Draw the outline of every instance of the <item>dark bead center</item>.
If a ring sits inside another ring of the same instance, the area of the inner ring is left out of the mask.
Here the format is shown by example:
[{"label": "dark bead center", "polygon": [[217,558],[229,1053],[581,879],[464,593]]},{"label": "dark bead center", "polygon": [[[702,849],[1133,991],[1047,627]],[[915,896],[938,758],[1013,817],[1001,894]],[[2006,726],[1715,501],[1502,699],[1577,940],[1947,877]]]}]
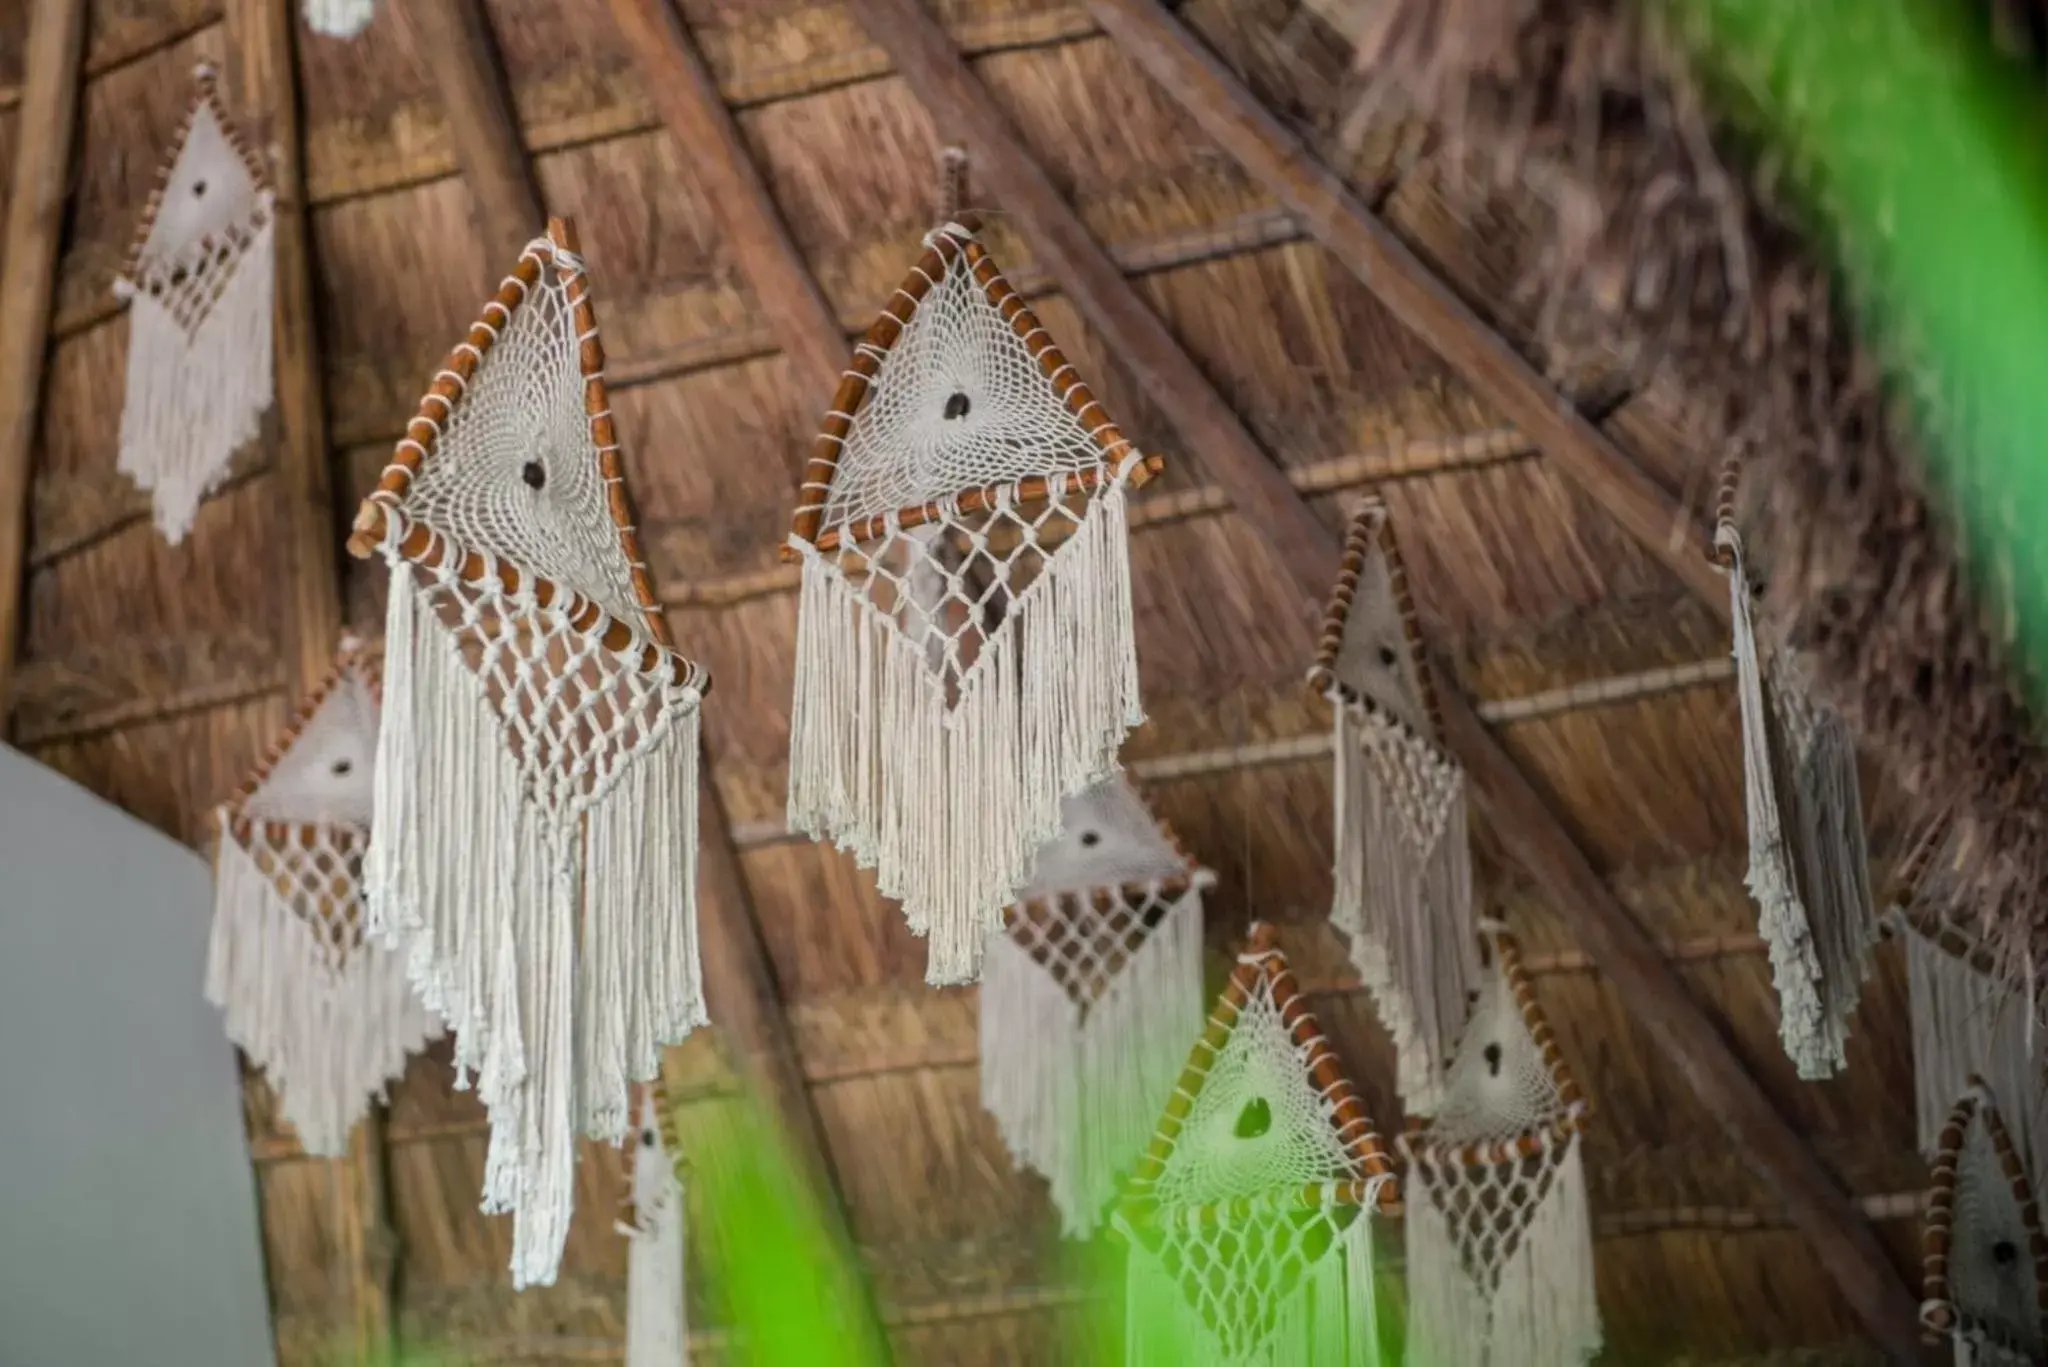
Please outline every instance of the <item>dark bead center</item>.
[{"label": "dark bead center", "polygon": [[1242,1139],[1252,1139],[1262,1136],[1270,1130],[1272,1122],[1271,1107],[1264,1097],[1255,1097],[1244,1106],[1235,1124],[1235,1136]]},{"label": "dark bead center", "polygon": [[944,410],[944,417],[949,420],[955,420],[965,417],[970,410],[971,405],[967,393],[956,391],[948,397]]},{"label": "dark bead center", "polygon": [[1488,1065],[1491,1076],[1499,1076],[1503,1054],[1501,1047],[1498,1043],[1490,1043],[1485,1046],[1483,1055]]},{"label": "dark bead center", "polygon": [[532,489],[539,490],[544,487],[547,477],[545,468],[539,460],[531,460],[526,462],[522,470],[522,479]]},{"label": "dark bead center", "polygon": [[331,767],[331,773],[338,778],[348,775],[352,770],[353,765],[351,760],[345,758],[334,761]]}]

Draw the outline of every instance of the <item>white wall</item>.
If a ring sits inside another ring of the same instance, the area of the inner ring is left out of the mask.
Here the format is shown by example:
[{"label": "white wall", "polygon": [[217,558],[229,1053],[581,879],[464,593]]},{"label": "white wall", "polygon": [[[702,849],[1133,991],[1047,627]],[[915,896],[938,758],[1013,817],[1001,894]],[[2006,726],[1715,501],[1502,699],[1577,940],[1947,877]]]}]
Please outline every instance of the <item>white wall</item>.
[{"label": "white wall", "polygon": [[0,1367],[255,1367],[274,1363],[252,1171],[247,1158],[233,1051],[202,988],[210,903],[210,870],[200,857],[11,749],[0,745]]}]

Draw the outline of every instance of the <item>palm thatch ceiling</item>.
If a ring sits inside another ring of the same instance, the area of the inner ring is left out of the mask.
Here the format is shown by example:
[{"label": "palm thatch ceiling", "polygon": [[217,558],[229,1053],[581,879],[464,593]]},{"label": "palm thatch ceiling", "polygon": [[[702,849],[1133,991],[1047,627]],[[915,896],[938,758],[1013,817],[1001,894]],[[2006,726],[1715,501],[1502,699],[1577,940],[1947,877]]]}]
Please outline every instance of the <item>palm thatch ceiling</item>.
[{"label": "palm thatch ceiling", "polygon": [[[679,644],[716,673],[707,744],[729,850],[706,860],[717,1044],[676,1051],[670,1082],[693,1097],[751,1073],[815,1141],[904,1363],[1055,1363],[1083,1305],[1041,1183],[1016,1172],[979,1104],[974,990],[923,987],[923,948],[850,859],[781,828],[796,584],[777,559],[801,459],[849,343],[896,282],[937,209],[937,153],[960,142],[992,250],[1125,428],[1170,464],[1136,507],[1132,550],[1148,721],[1125,756],[1158,810],[1220,878],[1208,929],[1214,969],[1253,915],[1275,922],[1382,1128],[1398,1125],[1390,1050],[1330,929],[1328,715],[1301,683],[1345,511],[1369,489],[1390,505],[1428,637],[1454,694],[1450,733],[1478,789],[1474,839],[1485,901],[1519,928],[1545,1009],[1599,1112],[1587,1144],[1611,1362],[1908,1360],[1919,1199],[1903,969],[1887,949],[1857,1014],[1842,1078],[1801,1085],[1779,1046],[1770,971],[1743,886],[1741,764],[1721,583],[1703,555],[1718,447],[1699,416],[1717,381],[1600,314],[1605,281],[1555,266],[1585,201],[1482,175],[1419,79],[1362,106],[1353,57],[1372,7],[1273,0],[633,0],[387,0],[354,40],[314,36],[277,0],[38,0],[0,12],[0,168],[16,186],[53,167],[63,216],[11,220],[9,281],[51,270],[48,332],[0,351],[0,376],[35,394],[20,591],[0,594],[0,637],[19,629],[10,736],[29,753],[191,843],[270,740],[336,619],[378,633],[383,571],[333,550],[448,348],[545,211],[574,215],[590,266],[642,534]],[[485,1118],[436,1056],[417,1062],[349,1164],[305,1158],[256,1077],[245,1088],[282,1361],[309,1361],[335,1337],[383,1331],[495,1361],[590,1363],[621,1353],[625,1248],[612,1229],[617,1156],[592,1150],[560,1284],[514,1296],[505,1279],[509,1231],[477,1213]],[[182,546],[166,546],[115,461],[127,325],[108,288],[201,60],[216,62],[285,180],[284,271],[308,284],[303,365],[285,355],[276,429],[241,454]],[[1866,798],[1879,868],[1890,866],[1920,811],[1873,766]],[[717,1360],[719,1307],[698,1306],[699,1348]],[[75,139],[51,114],[76,99]]]}]

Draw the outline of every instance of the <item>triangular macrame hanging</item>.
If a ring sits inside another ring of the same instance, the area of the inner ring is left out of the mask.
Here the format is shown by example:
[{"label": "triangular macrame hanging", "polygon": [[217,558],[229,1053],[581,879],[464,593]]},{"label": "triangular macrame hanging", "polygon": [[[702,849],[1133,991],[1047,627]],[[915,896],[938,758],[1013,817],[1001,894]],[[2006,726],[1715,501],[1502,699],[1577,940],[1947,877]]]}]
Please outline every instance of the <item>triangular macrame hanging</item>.
[{"label": "triangular macrame hanging", "polygon": [[1016,1160],[1046,1175],[1066,1235],[1083,1238],[1094,1230],[1127,1168],[1147,1142],[1202,1020],[1203,892],[1214,876],[1197,867],[1119,773],[1064,801],[1062,833],[1042,849],[1006,931],[991,938],[979,996],[982,1098]]},{"label": "triangular macrame hanging", "polygon": [[663,1048],[703,1022],[695,911],[699,706],[709,678],[673,650],[635,536],[587,278],[566,222],[531,244],[439,374],[356,522],[351,551],[382,555],[390,568],[385,704],[375,799],[378,836],[365,867],[372,931],[407,950],[414,981],[455,1032],[457,1072],[472,1070],[492,1123],[483,1208],[516,1212],[512,1269],[515,1286],[553,1282],[572,1209],[577,1132],[615,1144],[631,1126],[630,1082],[653,1076]]},{"label": "triangular macrame hanging", "polygon": [[1974,1077],[1946,1119],[1932,1162],[1932,1185],[1924,1224],[1922,1322],[1932,1340],[1950,1339],[1958,1367],[2032,1367],[2048,1359],[2048,1244],[2024,1166],[2000,1116],[1994,1093]]},{"label": "triangular macrame hanging", "polygon": [[1581,1367],[1602,1347],[1589,1214],[1579,1137],[1586,1109],[1506,928],[1490,921],[1482,927],[1483,943],[1493,963],[1449,1068],[1443,1101],[1426,1129],[1402,1137],[1400,1146],[1407,1160],[1406,1221],[1409,1350],[1411,1361],[1477,1367]]},{"label": "triangular macrame hanging", "polygon": [[2048,1172],[2048,1097],[2034,1044],[2032,992],[2026,982],[2014,982],[1972,927],[1950,920],[1944,909],[1953,905],[1952,888],[1960,855],[1947,821],[1937,821],[1922,834],[1899,872],[1888,925],[1904,940],[1912,1020],[1918,1141],[1922,1153],[1932,1159],[1954,1098],[1962,1094],[1973,1076],[1982,1076],[2002,1102],[2001,1115],[2031,1173]]},{"label": "triangular macrame hanging", "polygon": [[421,1004],[408,981],[403,957],[366,940],[360,869],[371,830],[373,769],[378,733],[377,673],[353,641],[345,640],[329,674],[242,788],[220,808],[215,900],[205,992],[224,1011],[227,1034],[264,1073],[305,1152],[328,1157],[344,1155],[354,1123],[404,1070],[408,1056],[442,1034],[442,1022]]},{"label": "triangular macrame hanging", "polygon": [[1759,635],[1755,618],[1757,594],[1744,560],[1743,541],[1734,519],[1740,463],[1732,456],[1724,467],[1717,511],[1714,552],[1728,575],[1743,743],[1749,860],[1746,884],[1759,909],[1759,928],[1769,950],[1781,1010],[1781,1040],[1802,1079],[1830,1078],[1844,1066],[1848,1025],[1870,965],[1879,926],[1870,880],[1854,740],[1843,718],[1813,694],[1792,647]]},{"label": "triangular macrame hanging", "polygon": [[1121,434],[968,227],[953,221],[927,235],[925,252],[857,349],[816,444],[784,555],[803,563],[787,811],[791,828],[837,842],[876,871],[881,892],[901,901],[912,931],[929,937],[927,981],[941,985],[976,979],[985,943],[1026,880],[1039,848],[1058,834],[1062,799],[1113,772],[1123,735],[1142,720],[1133,637],[1124,489],[1159,469]]},{"label": "triangular macrame hanging", "polygon": [[375,0],[303,0],[303,14],[309,30],[325,36],[345,39],[354,37],[367,27],[375,13]]},{"label": "triangular macrame hanging", "polygon": [[1471,905],[1471,871],[1463,772],[1440,747],[1433,679],[1385,505],[1369,499],[1350,524],[1338,580],[1326,609],[1310,686],[1330,701],[1334,715],[1335,888],[1330,921],[1349,941],[1352,958],[1397,1049],[1397,1087],[1409,1114],[1430,1115],[1441,1092],[1442,1074],[1478,975]]},{"label": "triangular macrame hanging", "polygon": [[262,416],[273,401],[274,222],[272,189],[262,163],[224,109],[211,67],[197,68],[195,101],[143,212],[128,259],[113,283],[115,295],[129,305],[129,349],[117,468],[153,496],[156,526],[172,545],[183,540],[204,497],[223,479],[236,450],[259,434]]},{"label": "triangular macrame hanging", "polygon": [[677,1147],[664,1092],[657,1081],[642,1089],[639,1126],[630,1155],[632,1202],[631,1218],[618,1224],[618,1231],[629,1240],[625,1367],[685,1367],[689,1359],[685,1282],[684,1191],[676,1167]]},{"label": "triangular macrame hanging", "polygon": [[1125,1367],[1367,1367],[1380,1361],[1373,1279],[1371,1213],[1396,1198],[1392,1166],[1371,1121],[1302,997],[1270,926],[1257,923],[1114,1214],[1115,1226],[1128,1243]]}]

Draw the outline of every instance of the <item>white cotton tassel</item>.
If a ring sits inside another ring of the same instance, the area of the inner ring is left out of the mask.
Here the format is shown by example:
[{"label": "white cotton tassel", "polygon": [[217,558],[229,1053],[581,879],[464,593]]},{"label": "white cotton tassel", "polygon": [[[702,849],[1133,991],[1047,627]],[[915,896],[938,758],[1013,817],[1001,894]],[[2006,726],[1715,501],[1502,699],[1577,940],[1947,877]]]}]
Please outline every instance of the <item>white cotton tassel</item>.
[{"label": "white cotton tassel", "polygon": [[[807,542],[793,542],[804,554],[791,737],[788,820],[791,829],[836,843],[876,870],[880,893],[900,901],[912,931],[929,938],[927,982],[946,986],[978,979],[985,944],[1021,891],[1039,848],[1059,833],[1062,800],[1113,773],[1124,733],[1142,722],[1132,622],[1124,490],[1119,482],[1098,491],[1080,525],[1011,607],[950,699],[945,681],[928,667],[925,649]],[[997,495],[998,515],[1010,504],[1008,491]]]},{"label": "white cotton tassel", "polygon": [[374,15],[374,0],[304,0],[303,12],[308,28],[318,34],[345,39],[354,37],[367,27]]},{"label": "white cotton tassel", "polygon": [[[1338,700],[1334,707],[1335,886],[1331,923],[1348,937],[1352,959],[1396,1048],[1397,1089],[1410,1115],[1430,1116],[1442,1101],[1443,1074],[1480,974],[1471,911],[1471,871],[1464,775],[1421,739],[1396,723]],[[1425,809],[1439,819],[1433,830],[1416,824]]]},{"label": "white cotton tassel", "polygon": [[347,1153],[349,1133],[374,1100],[383,1100],[388,1083],[403,1075],[408,1057],[441,1034],[441,1022],[419,1004],[410,987],[402,958],[365,941],[342,953],[325,940],[325,928],[312,926],[288,903],[231,832],[222,831],[217,860],[217,889],[205,988],[206,999],[224,1010],[227,1035],[265,1075],[306,1153],[334,1158]]},{"label": "white cotton tassel", "polygon": [[990,938],[980,991],[982,1099],[1016,1161],[1045,1175],[1066,1237],[1084,1238],[1094,1231],[1124,1172],[1147,1145],[1203,1021],[1201,898],[1193,886],[1172,904],[1086,1012],[1047,969],[1005,932]]},{"label": "white cotton tassel", "polygon": [[2001,1112],[2018,1151],[2027,1158],[2029,1172],[2048,1172],[2048,1094],[2028,1042],[2025,996],[2008,983],[1986,974],[1908,929],[1904,932],[1912,1025],[1918,1143],[1922,1154],[1931,1160],[1956,1097],[1966,1092],[1972,1075],[1983,1077],[2001,1104]]},{"label": "white cotton tassel", "polygon": [[685,1286],[684,1193],[670,1156],[661,1145],[651,1098],[643,1112],[641,1146],[634,1162],[633,1185],[637,1227],[620,1226],[629,1241],[625,1367],[686,1367],[689,1359]]},{"label": "white cotton tassel", "polygon": [[[628,1087],[658,1070],[660,1041],[680,1038],[704,1018],[694,925],[694,847],[698,727],[694,709],[668,722],[656,742],[620,766],[611,787],[557,819],[537,809],[482,681],[464,663],[459,640],[418,596],[433,574],[401,561],[394,566],[387,612],[385,698],[373,803],[376,832],[363,870],[371,933],[406,950],[411,980],[456,1033],[457,1087],[469,1071],[492,1120],[481,1209],[515,1214],[512,1275],[515,1288],[553,1284],[573,1211],[577,1132],[615,1143],[626,1127]],[[521,615],[541,612],[530,596],[509,605]]]},{"label": "white cotton tassel", "polygon": [[1781,810],[1777,756],[1780,748],[1766,703],[1766,686],[1752,619],[1752,597],[1743,561],[1740,536],[1725,523],[1717,530],[1716,545],[1728,552],[1733,646],[1742,726],[1749,856],[1746,884],[1759,909],[1759,930],[1768,945],[1781,1015],[1781,1038],[1802,1079],[1831,1076],[1840,1064],[1830,1047],[1820,987],[1821,967],[1799,888],[1789,832]]},{"label": "white cotton tassel", "polygon": [[[126,281],[117,282],[115,293],[129,304],[129,352],[117,469],[152,494],[156,526],[169,544],[178,545],[190,529],[201,501],[225,479],[234,453],[260,433],[262,418],[273,402],[274,231],[271,195],[263,191],[258,198],[262,223],[228,269],[227,284],[190,334],[165,302]],[[212,253],[216,244],[207,238],[188,250]],[[174,264],[161,262],[152,270],[168,274]]]}]

